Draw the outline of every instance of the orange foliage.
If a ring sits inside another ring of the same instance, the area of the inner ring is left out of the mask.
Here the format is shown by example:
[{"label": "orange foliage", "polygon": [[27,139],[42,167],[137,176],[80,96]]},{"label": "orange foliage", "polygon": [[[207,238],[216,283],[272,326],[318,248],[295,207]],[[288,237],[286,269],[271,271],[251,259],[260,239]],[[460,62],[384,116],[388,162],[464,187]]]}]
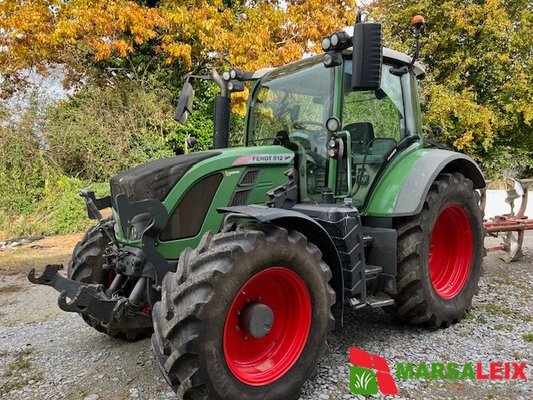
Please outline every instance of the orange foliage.
[{"label": "orange foliage", "polygon": [[114,57],[125,57],[135,50],[136,46],[150,40],[157,52],[164,54],[168,63],[179,60],[185,71],[209,65],[235,65],[248,70],[266,66],[283,64],[300,58],[307,52],[317,51],[322,37],[354,21],[353,3],[340,0],[294,0],[290,1],[260,0],[248,2],[231,1],[232,7],[225,6],[230,1],[214,0],[178,1],[164,0],[159,2],[157,7],[151,7],[127,0],[1,0],[0,5],[0,72],[7,78],[15,76],[22,70],[33,67],[44,73],[49,64],[62,63],[69,69],[83,69],[90,57],[96,61]]}]

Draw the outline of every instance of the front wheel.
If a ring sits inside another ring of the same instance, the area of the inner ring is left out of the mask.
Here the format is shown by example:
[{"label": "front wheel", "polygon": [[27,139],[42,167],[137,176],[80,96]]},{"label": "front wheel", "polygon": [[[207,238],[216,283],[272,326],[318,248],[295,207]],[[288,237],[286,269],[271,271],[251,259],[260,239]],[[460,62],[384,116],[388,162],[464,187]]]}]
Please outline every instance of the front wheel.
[{"label": "front wheel", "polygon": [[446,327],[462,318],[465,312],[470,309],[473,297],[477,290],[484,254],[483,240],[484,232],[478,194],[473,188],[472,182],[459,173],[440,174],[432,185],[426,198],[422,212],[418,216],[402,218],[397,221],[398,241],[398,259],[397,292],[395,304],[388,310],[394,314],[413,323],[425,323],[434,327]]},{"label": "front wheel", "polygon": [[180,257],[177,272],[167,274],[163,280],[162,301],[153,306],[154,332],[152,346],[164,376],[176,392],[185,399],[263,400],[296,399],[303,384],[313,372],[320,354],[324,350],[327,332],[334,326],[331,308],[335,300],[335,293],[328,284],[331,274],[328,266],[321,261],[321,252],[300,233],[266,225],[252,225],[230,232],[214,235],[207,233],[196,250],[185,250]]}]

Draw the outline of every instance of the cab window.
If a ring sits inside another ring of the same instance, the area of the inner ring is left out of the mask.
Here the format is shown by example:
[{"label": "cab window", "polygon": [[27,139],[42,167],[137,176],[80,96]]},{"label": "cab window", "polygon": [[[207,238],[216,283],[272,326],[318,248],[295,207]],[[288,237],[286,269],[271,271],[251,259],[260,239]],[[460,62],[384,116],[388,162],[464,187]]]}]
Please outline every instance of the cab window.
[{"label": "cab window", "polygon": [[383,64],[380,88],[377,90],[355,91],[351,89],[351,76],[352,66],[351,60],[346,60],[344,66],[344,81],[342,99],[342,130],[348,132],[350,138],[352,167],[351,176],[351,183],[347,185],[346,163],[339,163],[337,178],[338,195],[343,188],[351,187],[350,193],[355,206],[363,206],[371,185],[384,162],[386,158],[400,140],[408,134],[404,118],[405,110],[403,104],[402,87],[399,76],[392,74],[390,65]]}]

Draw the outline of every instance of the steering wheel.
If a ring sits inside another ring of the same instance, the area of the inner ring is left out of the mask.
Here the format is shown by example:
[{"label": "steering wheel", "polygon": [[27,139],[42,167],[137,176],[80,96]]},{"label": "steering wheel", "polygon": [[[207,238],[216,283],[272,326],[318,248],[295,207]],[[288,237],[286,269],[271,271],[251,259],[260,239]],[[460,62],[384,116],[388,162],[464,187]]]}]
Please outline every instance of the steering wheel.
[{"label": "steering wheel", "polygon": [[304,127],[304,125],[313,126],[315,126],[319,128],[320,129],[312,129],[315,130],[320,130],[325,128],[325,125],[322,123],[317,122],[313,121],[294,121],[293,124],[293,128],[298,129],[310,130]]}]

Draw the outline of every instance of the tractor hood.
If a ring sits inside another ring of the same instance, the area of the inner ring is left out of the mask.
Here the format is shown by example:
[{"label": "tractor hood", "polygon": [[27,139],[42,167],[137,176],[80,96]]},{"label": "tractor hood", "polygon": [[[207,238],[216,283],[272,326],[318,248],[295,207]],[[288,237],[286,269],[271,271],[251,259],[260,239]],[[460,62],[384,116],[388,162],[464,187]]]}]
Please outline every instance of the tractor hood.
[{"label": "tractor hood", "polygon": [[111,178],[110,184],[112,203],[116,206],[114,203],[117,195],[125,194],[130,202],[139,201],[147,198],[151,198],[163,201],[170,191],[176,184],[194,164],[209,158],[219,155],[221,152],[213,151],[202,152],[176,156],[149,162],[123,172]]}]

